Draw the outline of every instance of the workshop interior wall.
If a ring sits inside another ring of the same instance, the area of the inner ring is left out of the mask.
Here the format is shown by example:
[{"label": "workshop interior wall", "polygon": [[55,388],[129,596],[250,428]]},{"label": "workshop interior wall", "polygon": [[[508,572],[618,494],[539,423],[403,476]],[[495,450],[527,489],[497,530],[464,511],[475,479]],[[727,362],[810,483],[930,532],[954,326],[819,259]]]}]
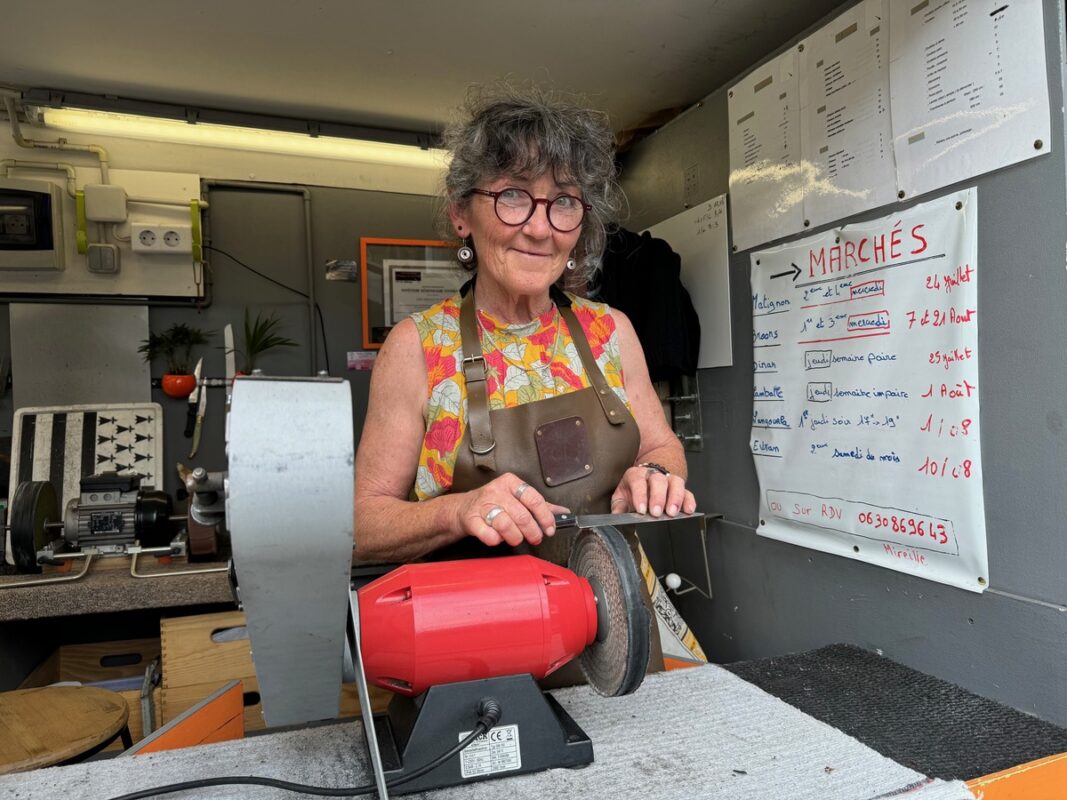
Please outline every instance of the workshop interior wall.
[{"label": "workshop interior wall", "polygon": [[[311,186],[311,203],[314,290],[325,324],[330,376],[347,378],[352,388],[354,429],[358,443],[366,410],[370,372],[346,369],[346,352],[362,349],[362,321],[359,282],[326,281],[325,262],[331,259],[358,259],[360,236],[433,239],[432,197]],[[298,347],[279,348],[261,357],[263,372],[274,375],[312,375],[308,301],[259,277],[218,252],[208,251],[213,279],[213,303],[199,313],[188,309],[153,307],[150,311],[150,327],[158,331],[179,320],[216,332],[212,339],[214,347],[203,348],[205,375],[224,376],[223,325],[232,323],[239,346],[245,307],[254,314],[276,312],[282,323],[279,333],[298,342]],[[305,252],[303,197],[299,194],[216,187],[209,191],[210,243],[273,279],[307,294],[308,286]],[[191,462],[188,458],[189,440],[183,437],[185,403],[167,398],[157,389],[153,398],[164,406],[166,460],[171,473],[175,460],[214,469],[224,469],[223,390],[211,388],[200,453]],[[315,363],[320,371],[325,365],[319,322],[314,320],[319,353]],[[176,476],[168,474],[168,490],[176,488]]]},{"label": "workshop interior wall", "polygon": [[[699,371],[704,441],[703,452],[689,454],[690,482],[703,511],[724,513],[725,521],[711,526],[708,539],[714,597],[710,602],[691,592],[677,601],[713,661],[726,662],[801,651],[836,642],[851,642],[1061,725],[1067,725],[1067,581],[1067,542],[1063,535],[1067,474],[1064,420],[1067,416],[1067,274],[1064,263],[1067,204],[1065,181],[1063,94],[1063,3],[1043,3],[1054,144],[1051,154],[938,191],[937,196],[970,186],[978,186],[979,328],[981,428],[991,588],[981,595],[757,536],[759,488],[749,446],[752,405],[752,323],[748,251],[730,256],[733,366]],[[725,86],[641,143],[625,158],[623,182],[631,204],[630,229],[641,230],[683,210],[684,170],[698,166],[698,203],[728,191],[727,95]],[[883,217],[893,212],[883,208],[846,221]],[[900,701],[908,703],[908,687],[900,686]]]},{"label": "workshop interior wall", "polygon": [[[348,379],[352,388],[355,431],[358,442],[366,409],[370,372],[346,369],[346,352],[362,349],[360,283],[325,280],[325,262],[330,259],[359,259],[359,237],[436,238],[432,220],[433,198],[421,195],[326,187],[310,187],[314,291],[323,315],[329,354],[329,374]],[[275,312],[282,321],[279,333],[298,342],[298,347],[275,349],[261,358],[261,366],[268,375],[312,375],[308,301],[261,278],[217,252],[207,251],[211,283],[211,304],[201,309],[160,305],[149,307],[150,330],[160,331],[179,321],[214,332],[210,345],[197,350],[204,358],[204,375],[221,378],[225,373],[222,326],[232,322],[238,347],[241,343],[244,308],[252,314]],[[297,187],[274,185],[285,192],[209,187],[206,196],[210,204],[205,229],[209,244],[222,249],[271,278],[307,294],[308,274],[305,251],[304,200]],[[183,437],[187,403],[167,397],[157,388],[151,398],[163,406],[165,441],[165,489],[173,494],[178,487],[175,462],[215,469],[224,469],[223,389],[211,388],[200,449],[195,459],[188,459],[190,440]],[[10,437],[14,410],[10,391],[0,395],[0,437]],[[0,358],[10,358],[9,306],[0,302]],[[318,348],[317,369],[325,367],[319,323],[315,321]],[[163,364],[153,364],[152,376],[159,377]]]}]

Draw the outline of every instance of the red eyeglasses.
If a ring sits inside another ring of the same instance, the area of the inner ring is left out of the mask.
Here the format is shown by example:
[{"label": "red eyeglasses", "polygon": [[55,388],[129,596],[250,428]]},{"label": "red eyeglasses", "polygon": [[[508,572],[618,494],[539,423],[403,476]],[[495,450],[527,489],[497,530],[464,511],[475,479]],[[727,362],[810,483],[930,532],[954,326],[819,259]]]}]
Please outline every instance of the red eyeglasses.
[{"label": "red eyeglasses", "polygon": [[548,221],[552,228],[561,233],[571,232],[581,225],[586,211],[591,210],[591,206],[575,196],[563,194],[552,199],[544,198],[535,198],[526,190],[515,187],[508,187],[496,192],[480,189],[472,189],[471,193],[494,198],[494,210],[500,221],[509,226],[517,226],[525,224],[533,215],[537,205],[543,203],[546,207]]}]

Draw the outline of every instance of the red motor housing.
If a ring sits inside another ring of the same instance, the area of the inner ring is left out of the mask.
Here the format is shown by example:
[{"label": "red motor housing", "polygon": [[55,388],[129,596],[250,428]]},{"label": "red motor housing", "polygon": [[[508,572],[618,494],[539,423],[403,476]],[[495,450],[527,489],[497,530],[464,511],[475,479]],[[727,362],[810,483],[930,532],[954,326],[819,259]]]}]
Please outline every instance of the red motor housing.
[{"label": "red motor housing", "polygon": [[367,682],[406,696],[417,695],[434,685],[530,672],[536,680],[544,677],[574,658],[596,638],[598,607],[589,581],[567,569],[528,555],[405,565],[358,590],[363,661]]}]

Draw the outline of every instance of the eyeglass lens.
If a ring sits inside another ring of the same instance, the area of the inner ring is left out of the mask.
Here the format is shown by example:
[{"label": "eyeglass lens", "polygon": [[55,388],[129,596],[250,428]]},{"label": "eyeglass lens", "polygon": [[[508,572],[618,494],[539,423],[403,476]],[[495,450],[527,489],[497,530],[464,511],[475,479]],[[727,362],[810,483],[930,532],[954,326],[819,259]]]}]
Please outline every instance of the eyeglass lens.
[{"label": "eyeglass lens", "polygon": [[541,202],[546,204],[549,224],[559,232],[569,232],[577,228],[583,220],[585,209],[580,199],[570,195],[561,195],[550,201],[546,199],[535,200],[529,192],[518,188],[510,187],[500,191],[495,201],[495,210],[499,219],[506,224],[513,225],[523,224],[532,217],[536,203]]}]

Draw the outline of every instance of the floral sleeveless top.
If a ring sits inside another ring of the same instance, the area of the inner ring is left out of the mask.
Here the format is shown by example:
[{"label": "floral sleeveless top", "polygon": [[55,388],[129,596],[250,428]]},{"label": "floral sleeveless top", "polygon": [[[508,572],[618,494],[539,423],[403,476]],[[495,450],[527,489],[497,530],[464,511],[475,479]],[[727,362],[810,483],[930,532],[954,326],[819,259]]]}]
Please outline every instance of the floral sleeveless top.
[{"label": "floral sleeveless top", "polygon": [[[487,391],[490,409],[507,408],[575,391],[590,385],[565,322],[555,306],[528,323],[507,326],[479,309],[476,314],[487,374]],[[461,298],[458,293],[427,310],[410,315],[417,327],[425,358],[428,382],[426,425],[413,492],[420,501],[446,493],[451,486],[458,452],[467,424],[467,397],[461,362],[463,357],[459,322]],[[568,295],[595,359],[610,386],[627,406],[616,328],[608,305]]]}]

